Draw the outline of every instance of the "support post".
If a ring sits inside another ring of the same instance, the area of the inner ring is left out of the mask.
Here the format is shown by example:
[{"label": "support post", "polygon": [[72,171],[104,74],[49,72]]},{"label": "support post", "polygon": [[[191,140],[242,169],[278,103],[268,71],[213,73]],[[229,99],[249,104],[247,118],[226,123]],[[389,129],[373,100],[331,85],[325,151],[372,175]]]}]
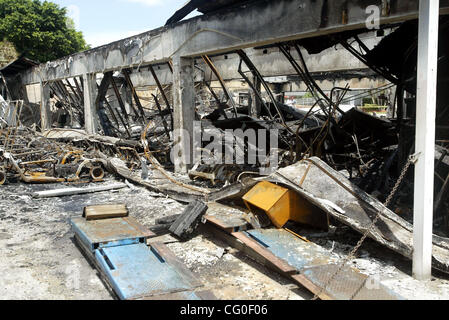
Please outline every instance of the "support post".
[{"label": "support post", "polygon": [[[260,117],[261,111],[261,103],[256,93],[252,90],[251,91],[251,101],[250,112],[250,116],[256,118]],[[261,84],[260,80],[256,77],[253,77],[255,87],[259,94],[260,96],[261,94]]]},{"label": "support post", "polygon": [[84,107],[85,125],[85,129],[88,134],[95,134],[98,132],[97,119],[97,109],[96,107],[97,91],[96,74],[86,74],[83,76],[84,88]]},{"label": "support post", "polygon": [[433,222],[434,182],[435,140],[436,100],[437,73],[438,57],[439,0],[421,0],[419,10],[419,29],[417,87],[416,126],[416,152],[419,156],[415,168],[414,218],[414,239],[413,272],[414,277],[419,280],[429,280],[431,276],[432,250]]},{"label": "support post", "polygon": [[42,82],[40,83],[41,101],[41,106],[40,110],[41,120],[41,129],[42,133],[43,131],[51,129],[52,124],[52,120],[50,104],[50,94],[51,90],[50,85],[47,81],[47,83]]},{"label": "support post", "polygon": [[173,96],[174,108],[173,112],[174,122],[174,148],[172,154],[172,160],[175,166],[175,171],[179,173],[187,173],[193,164],[193,131],[195,116],[195,99],[194,76],[194,59],[182,58],[178,56],[174,56],[172,61],[173,63]]}]

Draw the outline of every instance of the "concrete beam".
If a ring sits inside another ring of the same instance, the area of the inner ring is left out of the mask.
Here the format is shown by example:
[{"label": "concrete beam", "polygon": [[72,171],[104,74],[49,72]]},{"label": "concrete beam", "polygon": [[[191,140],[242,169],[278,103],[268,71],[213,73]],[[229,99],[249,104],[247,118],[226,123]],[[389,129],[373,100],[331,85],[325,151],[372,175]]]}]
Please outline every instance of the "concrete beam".
[{"label": "concrete beam", "polygon": [[97,119],[98,115],[96,106],[95,104],[97,96],[98,89],[97,88],[96,78],[96,74],[83,74],[84,92],[84,109],[85,125],[85,129],[88,134],[95,134],[98,132]]},{"label": "concrete beam", "polygon": [[[380,9],[384,0],[367,1],[347,0],[335,0],[331,1],[319,0],[282,0],[276,1],[264,0],[245,5],[244,8],[236,7],[214,14],[201,16],[169,26],[151,31],[97,48],[38,66],[23,74],[23,83],[28,84],[114,70],[164,62],[169,61],[173,56],[190,57],[198,57],[205,54],[218,54],[241,48],[247,48],[356,29],[365,28],[368,15],[365,8],[370,5],[378,5]],[[380,19],[381,24],[410,20],[418,17],[418,0],[396,0],[388,11]],[[449,0],[441,0],[442,13],[449,13]]]},{"label": "concrete beam", "polygon": [[[369,70],[367,66],[357,59],[344,48],[337,46],[338,51],[334,47],[315,55],[309,55],[304,49],[303,54],[310,72],[314,73],[357,70],[358,71],[362,69]],[[247,49],[246,53],[256,66],[261,74],[265,77],[269,77],[297,75],[295,71],[291,65],[281,52],[276,48],[272,48],[265,50]],[[237,54],[229,54],[211,57],[212,61],[222,77],[225,81],[241,79],[238,69],[240,59]],[[133,83],[136,87],[155,86],[156,84],[147,66],[132,70],[131,78]],[[205,71],[203,75],[199,70],[195,68],[195,81],[202,81],[204,76],[205,81],[216,81],[217,79],[202,59],[195,59],[195,64],[201,69]],[[164,85],[171,84],[173,80],[172,74],[166,63],[165,64],[154,67],[160,81]],[[380,40],[371,34],[366,39],[362,39],[368,46],[373,47]],[[291,52],[294,58],[299,59],[297,52]],[[246,71],[246,65],[243,70]]]},{"label": "concrete beam", "polygon": [[193,59],[187,58],[182,58],[178,56],[173,59],[173,77],[174,81],[173,88],[173,98],[174,104],[173,108],[174,126],[174,146],[172,154],[172,160],[175,166],[175,171],[181,173],[187,173],[191,167],[193,159],[193,134],[195,115],[195,92],[193,70],[194,72],[194,63]]},{"label": "concrete beam", "polygon": [[50,85],[47,83],[41,83],[40,85],[41,97],[41,105],[40,103],[41,109],[40,107],[41,111],[40,113],[41,117],[41,130],[44,131],[50,129],[51,129],[52,124],[52,120],[50,104],[50,90],[51,92]]},{"label": "concrete beam", "polygon": [[255,87],[255,88],[259,94],[258,95],[251,89],[251,98],[250,115],[253,117],[258,118],[260,115],[262,110],[262,106],[261,102],[258,98],[261,94],[261,81],[257,78],[255,77],[254,76],[252,80]]}]

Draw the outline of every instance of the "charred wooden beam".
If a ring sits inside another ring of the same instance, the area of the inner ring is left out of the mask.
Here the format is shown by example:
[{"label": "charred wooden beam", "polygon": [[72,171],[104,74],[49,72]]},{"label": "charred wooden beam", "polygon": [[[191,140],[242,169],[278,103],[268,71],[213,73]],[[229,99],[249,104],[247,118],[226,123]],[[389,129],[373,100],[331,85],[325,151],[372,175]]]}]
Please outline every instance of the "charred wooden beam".
[{"label": "charred wooden beam", "polygon": [[170,232],[182,239],[188,239],[198,227],[201,220],[204,215],[208,210],[208,206],[204,202],[200,201],[195,201],[190,203],[183,213],[175,222],[170,228]]}]

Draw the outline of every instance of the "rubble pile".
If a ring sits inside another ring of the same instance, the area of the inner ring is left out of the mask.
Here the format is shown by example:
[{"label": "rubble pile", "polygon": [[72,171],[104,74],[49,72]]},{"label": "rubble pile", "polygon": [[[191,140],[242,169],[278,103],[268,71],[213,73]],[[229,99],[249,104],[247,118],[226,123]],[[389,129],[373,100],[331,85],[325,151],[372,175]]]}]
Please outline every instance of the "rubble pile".
[{"label": "rubble pile", "polygon": [[[351,87],[335,87],[326,95],[309,71],[300,46],[315,53],[338,43],[357,56],[348,41],[352,38],[360,42],[356,31],[317,43],[312,40],[273,44],[291,65],[315,102],[306,110],[283,103],[243,49],[233,52],[239,59],[238,73],[254,94],[255,101],[246,104],[238,103],[209,56],[200,57],[209,70],[198,69],[203,73],[211,71],[220,87],[215,88],[205,80],[197,84],[195,119],[193,134],[201,139],[192,141],[193,155],[199,153],[185,175],[175,171],[176,148],[182,141],[176,137],[173,104],[168,93],[170,86],[162,86],[153,67],[148,67],[156,83],[154,87],[137,91],[131,80],[132,69],[105,73],[98,86],[96,103],[99,118],[94,121],[99,134],[90,135],[80,128],[85,127],[82,89],[76,78],[49,84],[54,100],[53,129],[38,132],[39,122],[30,127],[22,121],[23,101],[10,102],[0,99],[0,185],[18,183],[59,183],[64,186],[72,184],[104,182],[107,175],[112,179],[125,180],[126,184],[42,193],[36,192],[34,197],[62,196],[124,188],[137,184],[157,194],[187,205],[182,214],[159,217],[148,231],[127,216],[131,213],[124,205],[112,205],[127,211],[125,216],[113,215],[103,208],[91,219],[75,218],[74,233],[91,228],[89,220],[102,220],[96,224],[109,231],[109,226],[121,219],[144,234],[137,243],[146,255],[151,238],[170,233],[180,241],[189,242],[200,233],[207,232],[260,263],[305,288],[321,299],[362,299],[377,297],[398,299],[394,292],[382,285],[374,291],[365,290],[364,285],[376,271],[376,262],[363,260],[370,253],[358,252],[359,246],[348,246],[343,254],[335,254],[321,245],[351,232],[362,238],[361,245],[366,237],[406,259],[413,259],[412,199],[410,190],[414,176],[409,172],[414,146],[406,133],[413,130],[413,107],[407,106],[410,118],[399,113],[402,102],[397,96],[397,118],[384,119],[370,115],[356,108],[344,112],[341,107]],[[449,274],[449,209],[448,197],[449,167],[446,128],[440,128],[437,145],[436,174],[435,234],[433,238],[433,267],[444,274]],[[416,90],[400,81],[409,74],[401,74],[382,58],[384,45],[406,31],[401,27],[383,40],[376,49],[358,56],[397,87],[399,95]],[[199,263],[209,266],[228,252],[228,248],[207,257],[183,254],[190,264]],[[97,253],[98,245],[80,237],[93,261],[100,254],[107,263],[105,252]],[[160,248],[170,260],[171,252],[158,244],[151,248]],[[126,101],[120,92],[124,87],[132,97]],[[124,251],[131,239],[120,238]],[[115,278],[105,271],[103,276],[113,282]],[[116,293],[121,298],[131,297],[122,292]],[[440,106],[439,112],[444,113],[447,108]],[[96,267],[104,272],[104,264]],[[446,101],[440,92],[441,103]]]}]

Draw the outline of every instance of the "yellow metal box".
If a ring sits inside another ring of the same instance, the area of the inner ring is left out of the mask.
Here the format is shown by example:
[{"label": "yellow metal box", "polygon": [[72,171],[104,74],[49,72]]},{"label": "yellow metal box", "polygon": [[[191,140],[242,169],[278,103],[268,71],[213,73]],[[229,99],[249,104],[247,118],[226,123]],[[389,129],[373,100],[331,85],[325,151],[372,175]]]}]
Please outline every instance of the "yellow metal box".
[{"label": "yellow metal box", "polygon": [[321,210],[308,202],[295,192],[272,183],[264,181],[259,183],[248,192],[243,198],[244,203],[251,212],[255,214],[266,214],[277,228],[282,228],[289,220],[315,227],[326,229],[328,228],[328,222],[327,215]]}]

